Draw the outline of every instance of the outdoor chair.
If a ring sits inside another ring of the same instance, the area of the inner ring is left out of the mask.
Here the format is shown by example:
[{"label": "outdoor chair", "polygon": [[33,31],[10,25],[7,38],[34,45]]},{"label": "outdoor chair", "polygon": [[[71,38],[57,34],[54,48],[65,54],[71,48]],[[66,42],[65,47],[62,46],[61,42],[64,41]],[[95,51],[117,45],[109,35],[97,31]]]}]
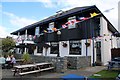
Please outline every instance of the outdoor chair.
[{"label": "outdoor chair", "polygon": [[112,68],[120,68],[120,57],[116,57],[114,58],[110,61],[108,61],[108,70],[110,70]]}]

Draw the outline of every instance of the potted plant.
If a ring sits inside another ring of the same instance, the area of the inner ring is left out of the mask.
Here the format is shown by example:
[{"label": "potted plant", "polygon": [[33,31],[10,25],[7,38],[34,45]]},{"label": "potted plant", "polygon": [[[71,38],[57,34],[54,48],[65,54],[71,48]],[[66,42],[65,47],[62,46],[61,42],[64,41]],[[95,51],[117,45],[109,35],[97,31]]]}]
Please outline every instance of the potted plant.
[{"label": "potted plant", "polygon": [[25,52],[24,53],[22,57],[23,61],[23,64],[29,64],[31,59],[29,53]]},{"label": "potted plant", "polygon": [[90,45],[90,43],[85,43],[85,44],[88,48]]}]

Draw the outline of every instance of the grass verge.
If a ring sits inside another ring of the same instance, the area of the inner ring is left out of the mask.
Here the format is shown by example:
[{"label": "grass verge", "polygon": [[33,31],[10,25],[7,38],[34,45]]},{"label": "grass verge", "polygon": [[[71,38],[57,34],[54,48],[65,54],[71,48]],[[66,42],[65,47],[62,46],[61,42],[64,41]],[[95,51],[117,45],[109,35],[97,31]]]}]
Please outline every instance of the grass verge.
[{"label": "grass verge", "polygon": [[109,77],[109,80],[110,80],[114,79],[118,76],[119,72],[118,70],[103,70],[94,74],[97,74],[98,76],[93,75],[88,78],[95,78],[108,79]]}]

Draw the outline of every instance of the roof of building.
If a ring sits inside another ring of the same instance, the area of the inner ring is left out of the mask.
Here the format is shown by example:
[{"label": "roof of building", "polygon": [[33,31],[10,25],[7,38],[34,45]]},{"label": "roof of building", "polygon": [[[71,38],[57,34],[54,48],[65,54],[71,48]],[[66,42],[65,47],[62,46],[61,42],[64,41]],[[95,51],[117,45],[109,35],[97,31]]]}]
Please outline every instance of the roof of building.
[{"label": "roof of building", "polygon": [[59,19],[66,17],[68,17],[77,13],[82,13],[84,11],[91,10],[89,9],[94,9],[99,13],[101,13],[101,14],[111,26],[109,26],[109,28],[114,34],[114,32],[118,32],[114,27],[105,16],[104,16],[98,8],[94,5],[92,6],[78,7],[72,9],[67,11],[65,11],[59,14],[54,15],[42,20],[37,22],[24,27],[18,30],[11,33],[12,34],[14,35],[18,33],[19,32],[23,31],[27,29],[33,28],[38,26],[38,25],[47,23],[52,22]]}]

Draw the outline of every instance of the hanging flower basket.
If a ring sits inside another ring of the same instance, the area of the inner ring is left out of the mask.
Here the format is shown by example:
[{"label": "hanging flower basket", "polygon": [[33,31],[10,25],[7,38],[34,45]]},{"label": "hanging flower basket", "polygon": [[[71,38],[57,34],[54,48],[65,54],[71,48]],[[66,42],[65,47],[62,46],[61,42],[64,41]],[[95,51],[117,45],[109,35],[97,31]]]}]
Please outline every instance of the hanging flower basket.
[{"label": "hanging flower basket", "polygon": [[88,48],[90,45],[90,43],[85,43],[85,44]]},{"label": "hanging flower basket", "polygon": [[63,46],[62,44],[63,47],[67,47],[67,44],[63,42]]}]

